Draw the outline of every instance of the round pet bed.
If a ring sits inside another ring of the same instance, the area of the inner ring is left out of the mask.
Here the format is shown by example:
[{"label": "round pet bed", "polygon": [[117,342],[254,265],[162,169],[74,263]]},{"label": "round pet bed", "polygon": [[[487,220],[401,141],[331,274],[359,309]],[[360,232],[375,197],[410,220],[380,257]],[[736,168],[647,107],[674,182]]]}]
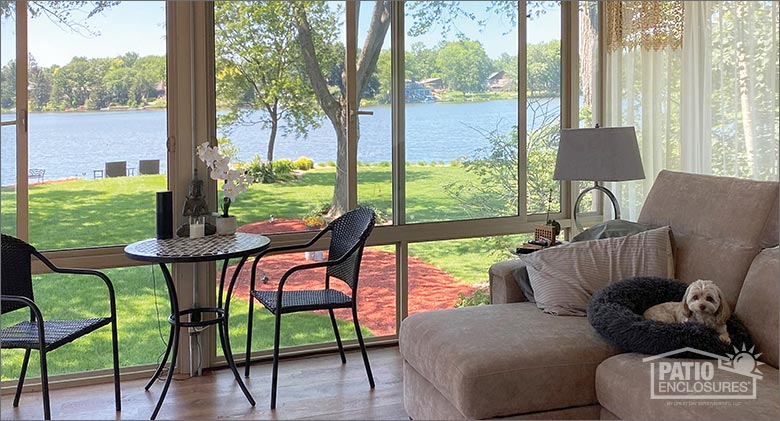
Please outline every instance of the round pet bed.
[{"label": "round pet bed", "polygon": [[[655,355],[688,347],[720,355],[733,352],[735,346],[741,349],[744,343],[749,350],[753,343],[743,324],[733,315],[727,323],[727,327],[732,343],[728,345],[720,341],[715,330],[700,324],[692,323],[667,323],[645,319],[642,315],[647,309],[657,304],[672,301],[681,301],[688,284],[673,280],[649,277],[638,277],[624,280],[608,286],[596,293],[590,301],[587,314],[591,324],[599,334],[625,352],[635,352]],[[674,354],[674,357],[704,357],[695,353]]]}]

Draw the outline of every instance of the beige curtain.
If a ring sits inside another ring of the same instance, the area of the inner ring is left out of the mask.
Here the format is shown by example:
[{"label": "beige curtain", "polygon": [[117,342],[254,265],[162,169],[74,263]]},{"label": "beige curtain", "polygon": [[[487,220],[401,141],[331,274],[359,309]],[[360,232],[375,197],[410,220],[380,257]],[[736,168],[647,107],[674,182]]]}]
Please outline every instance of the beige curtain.
[{"label": "beige curtain", "polygon": [[717,2],[608,2],[608,52],[605,67],[607,84],[605,126],[632,125],[636,127],[646,178],[638,182],[614,183],[612,188],[620,200],[624,219],[635,220],[658,172],[663,169],[767,180],[778,180],[778,2],[727,1]]}]

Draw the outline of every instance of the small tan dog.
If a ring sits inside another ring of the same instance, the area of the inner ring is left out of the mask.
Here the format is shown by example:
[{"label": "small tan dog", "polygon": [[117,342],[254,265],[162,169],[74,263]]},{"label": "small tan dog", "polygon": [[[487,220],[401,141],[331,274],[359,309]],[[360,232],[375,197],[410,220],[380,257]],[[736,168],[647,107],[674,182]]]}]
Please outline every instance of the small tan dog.
[{"label": "small tan dog", "polygon": [[730,344],[731,340],[728,333],[726,323],[732,313],[720,289],[712,280],[697,280],[689,285],[681,302],[668,302],[655,305],[644,312],[643,316],[648,319],[671,323],[680,323],[691,322],[700,323],[713,328],[719,333],[719,339],[726,344]]}]

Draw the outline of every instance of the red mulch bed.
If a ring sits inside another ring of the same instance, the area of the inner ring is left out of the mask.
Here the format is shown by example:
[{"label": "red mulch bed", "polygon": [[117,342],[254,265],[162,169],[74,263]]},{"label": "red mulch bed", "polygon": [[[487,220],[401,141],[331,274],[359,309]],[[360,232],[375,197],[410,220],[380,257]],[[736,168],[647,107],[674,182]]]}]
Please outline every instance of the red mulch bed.
[{"label": "red mulch bed", "polygon": [[[358,292],[359,321],[361,325],[369,329],[376,335],[390,335],[395,333],[396,306],[395,253],[366,248],[364,252]],[[455,278],[438,268],[422,260],[411,257],[408,259],[409,269],[409,314],[440,309],[453,308],[459,292],[470,296],[477,287],[459,283]],[[258,265],[258,279],[263,272],[269,279],[268,284],[263,284],[257,279],[256,289],[276,290],[279,280],[286,270],[293,266],[305,263],[304,252],[264,257]],[[245,225],[238,229],[242,232],[265,233],[299,231],[305,229],[301,220],[277,220],[273,224],[266,221]],[[299,272],[290,278],[285,285],[285,290],[302,289],[320,289],[324,287],[324,269]],[[240,272],[233,295],[245,300],[248,296],[251,273],[251,259]],[[351,313],[349,309],[340,309],[335,311],[337,318],[350,321]],[[350,289],[340,280],[333,280],[332,287],[348,293]],[[235,267],[229,267],[227,276],[231,276]]]}]

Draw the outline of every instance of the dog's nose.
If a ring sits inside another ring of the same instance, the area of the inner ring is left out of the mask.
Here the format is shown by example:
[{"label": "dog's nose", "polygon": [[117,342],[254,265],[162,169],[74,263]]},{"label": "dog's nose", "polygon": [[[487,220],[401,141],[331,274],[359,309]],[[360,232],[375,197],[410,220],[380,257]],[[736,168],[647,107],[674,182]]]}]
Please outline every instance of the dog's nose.
[{"label": "dog's nose", "polygon": [[703,304],[700,305],[700,310],[704,311],[706,308],[707,307]]}]

